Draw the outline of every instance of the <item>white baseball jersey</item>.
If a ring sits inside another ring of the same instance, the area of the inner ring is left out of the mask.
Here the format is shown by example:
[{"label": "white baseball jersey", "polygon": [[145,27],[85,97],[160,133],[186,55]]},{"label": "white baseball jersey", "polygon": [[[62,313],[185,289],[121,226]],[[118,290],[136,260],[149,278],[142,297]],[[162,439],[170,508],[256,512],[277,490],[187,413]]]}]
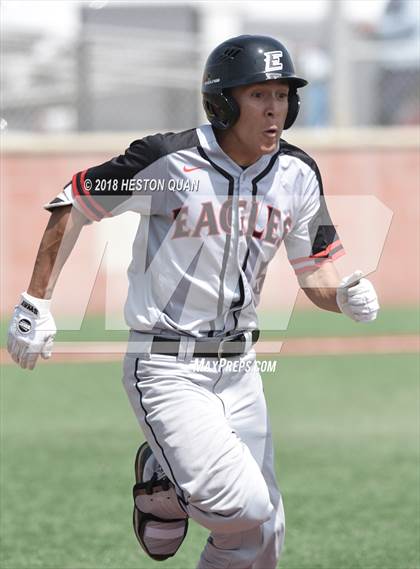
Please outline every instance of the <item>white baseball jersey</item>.
[{"label": "white baseball jersey", "polygon": [[290,262],[296,273],[313,270],[320,264],[338,257],[343,250],[324,203],[321,177],[315,161],[300,149],[282,140],[274,153],[262,156],[257,162],[244,169],[233,161],[220,147],[210,124],[179,133],[158,134],[134,141],[124,154],[109,161],[76,174],[60,195],[45,206],[48,210],[71,203],[92,222],[131,211],[141,213],[138,231],[133,246],[133,257],[128,271],[129,288],[125,311],[126,322],[131,329],[170,337],[185,334],[197,337],[219,336],[256,329],[258,324],[256,311],[268,264],[284,240]]}]

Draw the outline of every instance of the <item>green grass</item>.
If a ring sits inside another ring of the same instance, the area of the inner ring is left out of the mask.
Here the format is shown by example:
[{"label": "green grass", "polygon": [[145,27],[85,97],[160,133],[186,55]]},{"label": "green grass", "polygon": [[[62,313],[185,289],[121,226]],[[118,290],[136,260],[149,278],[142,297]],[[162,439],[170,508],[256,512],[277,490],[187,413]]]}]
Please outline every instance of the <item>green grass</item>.
[{"label": "green grass", "polygon": [[418,307],[385,307],[379,312],[377,320],[368,324],[357,323],[342,315],[317,309],[309,310],[294,310],[291,317],[286,330],[282,330],[277,323],[286,321],[280,314],[266,312],[259,315],[260,321],[260,327],[265,337],[283,335],[287,337],[346,336],[364,336],[406,334],[418,334],[420,329],[420,317]]},{"label": "green grass", "polygon": [[[418,567],[419,464],[418,443],[419,424],[418,359],[416,355],[347,357],[279,358],[277,373],[264,377],[265,391],[269,404],[277,458],[277,475],[282,487],[287,517],[286,546],[281,569],[413,569]],[[150,569],[161,567],[169,569],[194,569],[207,532],[193,523],[186,541],[174,559],[160,564],[147,559],[139,548],[131,529],[131,510],[132,460],[142,437],[120,381],[122,367],[118,364],[47,364],[30,373],[13,366],[4,366],[1,386],[2,392],[1,501],[2,569]]]},{"label": "green grass", "polygon": [[[277,337],[347,336],[356,336],[394,334],[418,334],[420,329],[419,311],[418,307],[386,307],[381,310],[377,320],[369,325],[356,323],[342,315],[331,313],[317,309],[309,310],[294,310],[287,326],[287,320],[281,313],[261,312],[259,316],[262,338],[267,339]],[[90,315],[85,318],[81,330],[60,330],[56,337],[56,341],[126,341],[129,332],[123,330],[115,331],[105,330],[104,315]],[[6,342],[8,320],[4,319],[0,331],[0,342],[3,347]]]}]

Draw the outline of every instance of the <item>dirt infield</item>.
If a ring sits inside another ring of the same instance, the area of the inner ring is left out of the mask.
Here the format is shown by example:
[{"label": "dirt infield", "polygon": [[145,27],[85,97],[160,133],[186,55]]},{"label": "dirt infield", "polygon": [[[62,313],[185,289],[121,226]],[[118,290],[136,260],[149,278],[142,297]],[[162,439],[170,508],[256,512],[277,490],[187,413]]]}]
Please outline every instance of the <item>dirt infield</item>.
[{"label": "dirt infield", "polygon": [[[350,337],[301,338],[293,338],[282,341],[259,341],[255,348],[258,356],[307,356],[330,355],[363,354],[385,354],[416,353],[420,352],[420,335],[396,335],[394,336]],[[55,346],[52,361],[56,363],[64,363],[120,361],[127,350],[127,344],[120,342],[58,342]],[[0,354],[2,363],[7,364],[13,363],[7,351],[2,347]],[[41,364],[46,362],[40,359]]]}]

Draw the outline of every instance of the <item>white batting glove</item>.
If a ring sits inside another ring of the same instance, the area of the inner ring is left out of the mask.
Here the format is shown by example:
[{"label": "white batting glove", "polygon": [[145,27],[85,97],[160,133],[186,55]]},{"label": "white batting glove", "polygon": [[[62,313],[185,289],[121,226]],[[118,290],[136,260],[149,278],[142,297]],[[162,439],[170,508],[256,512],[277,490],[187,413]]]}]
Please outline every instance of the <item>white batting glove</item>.
[{"label": "white batting glove", "polygon": [[40,299],[32,296],[25,292],[21,296],[21,300],[20,304],[16,306],[10,325],[9,329],[7,349],[13,360],[23,368],[33,370],[40,354],[44,360],[51,357],[54,338],[57,330],[54,320],[50,312],[50,300]]},{"label": "white batting glove", "polygon": [[351,275],[344,278],[337,289],[337,293],[336,297],[338,306],[343,313],[352,319],[358,322],[369,322],[375,320],[380,307],[375,289],[370,281],[362,277],[362,271],[358,270]]}]

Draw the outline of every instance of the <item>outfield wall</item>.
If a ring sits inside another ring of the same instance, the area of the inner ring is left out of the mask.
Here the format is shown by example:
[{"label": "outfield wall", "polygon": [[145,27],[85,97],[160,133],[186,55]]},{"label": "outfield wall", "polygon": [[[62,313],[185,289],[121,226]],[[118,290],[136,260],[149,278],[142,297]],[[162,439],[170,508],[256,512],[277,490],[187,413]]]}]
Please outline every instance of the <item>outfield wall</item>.
[{"label": "outfield wall", "polygon": [[[418,130],[375,129],[339,132],[325,131],[314,132],[296,131],[285,136],[289,141],[302,147],[316,159],[323,175],[324,187],[332,217],[350,255],[339,269],[343,271],[359,267],[369,273],[377,267],[371,277],[378,290],[383,305],[411,305],[417,303],[419,287],[419,191],[420,171]],[[21,290],[27,287],[40,238],[50,215],[41,206],[58,193],[75,172],[104,161],[123,151],[130,141],[140,136],[128,133],[115,135],[99,134],[71,136],[37,136],[4,134],[1,176],[2,297],[1,312],[9,312]],[[116,219],[85,228],[69,265],[59,282],[55,303],[56,312],[71,313],[80,305],[81,291],[92,312],[103,310],[105,295],[112,310],[120,310],[125,293],[125,276],[121,274],[120,261],[128,262],[130,246],[125,235],[131,235],[136,221],[132,219],[117,226]],[[262,302],[262,308],[273,310],[282,307],[283,302],[294,303],[297,289],[295,280],[283,254],[277,258],[267,277]],[[103,254],[103,244],[107,239],[118,240],[121,256],[110,260],[109,277],[106,294],[104,270],[96,272]],[[374,196],[393,217],[388,232],[386,223],[376,211],[366,213],[365,196]],[[380,240],[383,233],[386,240],[378,255],[378,245],[368,260],[360,258],[368,254],[372,239]],[[92,295],[88,289],[95,278],[97,286]],[[340,204],[338,196],[353,196]],[[368,231],[360,231],[361,227],[369,227]],[[359,202],[361,207],[350,205]]]}]

